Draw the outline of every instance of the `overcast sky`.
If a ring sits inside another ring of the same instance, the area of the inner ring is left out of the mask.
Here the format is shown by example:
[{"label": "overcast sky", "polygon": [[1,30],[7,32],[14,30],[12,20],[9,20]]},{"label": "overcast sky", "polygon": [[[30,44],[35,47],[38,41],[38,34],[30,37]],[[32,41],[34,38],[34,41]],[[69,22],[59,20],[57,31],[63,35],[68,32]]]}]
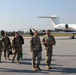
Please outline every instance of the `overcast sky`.
[{"label": "overcast sky", "polygon": [[64,23],[76,23],[76,0],[0,0],[0,30],[4,30],[11,31],[15,30],[16,31],[20,29],[30,28],[31,27],[39,29],[52,29],[53,27],[53,26],[50,19],[40,19],[36,17],[39,16],[49,16],[56,15],[60,17],[60,21]]}]

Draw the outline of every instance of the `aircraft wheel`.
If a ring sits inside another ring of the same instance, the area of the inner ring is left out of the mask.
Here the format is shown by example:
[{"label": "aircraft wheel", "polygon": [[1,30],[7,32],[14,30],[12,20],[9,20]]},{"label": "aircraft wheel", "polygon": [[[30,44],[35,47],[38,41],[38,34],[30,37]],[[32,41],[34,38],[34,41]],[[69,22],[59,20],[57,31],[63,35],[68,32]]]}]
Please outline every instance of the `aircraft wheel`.
[{"label": "aircraft wheel", "polygon": [[76,37],[72,36],[69,38],[73,39]]}]

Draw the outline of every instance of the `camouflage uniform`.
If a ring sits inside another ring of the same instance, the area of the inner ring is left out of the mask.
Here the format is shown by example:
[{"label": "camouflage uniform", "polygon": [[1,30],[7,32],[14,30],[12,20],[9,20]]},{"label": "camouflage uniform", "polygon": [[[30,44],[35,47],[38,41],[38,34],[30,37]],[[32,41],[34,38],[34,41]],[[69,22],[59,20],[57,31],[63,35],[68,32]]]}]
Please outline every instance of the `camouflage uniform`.
[{"label": "camouflage uniform", "polygon": [[[35,36],[34,35],[30,41],[31,45],[32,56],[32,60],[33,60],[32,64],[34,68],[37,67],[39,67],[41,61],[42,55],[42,51],[41,53],[42,49],[41,42],[40,43],[40,38]],[[36,58],[37,56],[37,65],[35,65]]]},{"label": "camouflage uniform", "polygon": [[24,39],[23,36],[19,35],[19,36],[21,40],[21,51],[20,55],[21,57],[19,58],[23,58],[23,47],[22,47],[24,43]]},{"label": "camouflage uniform", "polygon": [[12,42],[12,46],[14,51],[14,55],[12,61],[13,63],[14,61],[14,60],[17,54],[17,62],[19,62],[21,50],[22,46],[21,48],[21,41],[20,37],[14,37],[13,41]]},{"label": "camouflage uniform", "polygon": [[3,46],[2,45],[2,40],[0,40],[0,64],[1,62],[1,55]]},{"label": "camouflage uniform", "polygon": [[11,45],[11,43],[9,37],[3,37],[2,40],[4,50],[4,54],[5,60],[7,57],[8,59],[10,54],[9,53],[9,49]]},{"label": "camouflage uniform", "polygon": [[[53,45],[55,45],[56,41],[55,43],[55,38],[51,35],[49,36],[45,35],[42,40],[44,47],[45,45],[46,53],[46,63],[49,68],[52,60],[52,53]],[[44,44],[44,42],[46,42],[47,40],[48,44]],[[54,42],[53,43],[51,46],[50,42]]]}]

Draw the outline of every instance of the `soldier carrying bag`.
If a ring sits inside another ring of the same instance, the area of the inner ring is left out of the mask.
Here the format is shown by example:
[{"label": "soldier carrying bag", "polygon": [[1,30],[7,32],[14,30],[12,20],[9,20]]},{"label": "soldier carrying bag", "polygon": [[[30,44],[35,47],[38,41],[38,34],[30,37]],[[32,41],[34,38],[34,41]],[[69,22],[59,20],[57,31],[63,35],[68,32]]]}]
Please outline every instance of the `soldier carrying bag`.
[{"label": "soldier carrying bag", "polygon": [[13,55],[12,48],[11,46],[9,49],[9,54],[12,55]]}]

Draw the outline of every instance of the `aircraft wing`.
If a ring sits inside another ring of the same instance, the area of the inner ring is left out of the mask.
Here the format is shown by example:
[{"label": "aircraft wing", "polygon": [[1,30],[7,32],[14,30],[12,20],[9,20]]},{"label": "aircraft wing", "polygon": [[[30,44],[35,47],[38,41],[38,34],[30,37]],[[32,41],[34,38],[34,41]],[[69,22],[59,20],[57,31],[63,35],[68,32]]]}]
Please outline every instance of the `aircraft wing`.
[{"label": "aircraft wing", "polygon": [[[75,36],[76,32],[72,31],[73,32],[66,32],[62,31],[56,32],[57,31],[53,32],[55,31],[51,31],[52,34],[62,34],[63,36],[63,34],[69,35],[67,34],[72,34],[68,36],[70,36],[70,38],[74,39],[74,34]],[[45,32],[40,32],[39,30],[39,36],[45,35],[47,33]],[[34,33],[30,28],[30,35],[32,35],[33,37]],[[64,36],[65,36],[66,35],[64,35]]]},{"label": "aircraft wing", "polygon": [[53,34],[76,34],[76,32],[50,32]]}]

